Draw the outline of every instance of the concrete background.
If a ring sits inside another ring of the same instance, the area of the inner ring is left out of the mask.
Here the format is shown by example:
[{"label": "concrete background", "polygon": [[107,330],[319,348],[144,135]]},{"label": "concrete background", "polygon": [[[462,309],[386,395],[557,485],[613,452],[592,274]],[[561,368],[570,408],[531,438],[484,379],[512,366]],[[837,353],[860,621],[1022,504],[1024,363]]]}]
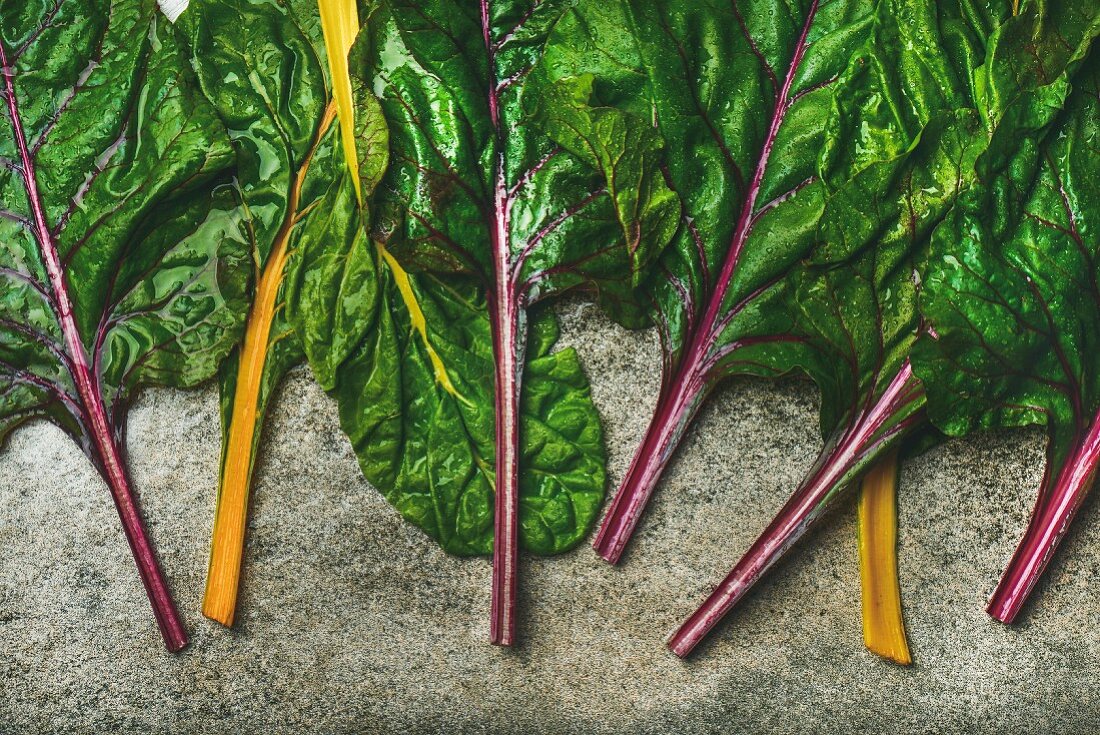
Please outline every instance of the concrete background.
[{"label": "concrete background", "polygon": [[[686,663],[665,652],[663,640],[761,530],[818,452],[815,391],[803,382],[733,382],[713,399],[681,449],[621,569],[606,566],[586,545],[563,557],[522,561],[520,647],[508,652],[486,644],[490,562],[450,558],[398,516],[361,478],[331,401],[299,370],[274,402],[254,493],[238,627],[228,632],[199,616],[219,452],[215,390],[146,392],[132,407],[128,438],[133,474],[155,542],[193,636],[191,648],[176,657],[164,652],[104,485],[72,442],[54,427],[39,422],[18,431],[0,457],[0,732],[590,733],[849,732],[1100,732],[1100,605],[1097,506],[1087,504],[1019,625],[1008,629],[985,616],[983,605],[1022,530],[1042,468],[1042,433],[1018,432],[950,442],[903,466],[899,563],[914,666],[901,669],[862,649],[853,502],[842,503]],[[617,480],[644,425],[657,385],[655,335],[620,331],[587,305],[561,306],[566,343],[578,347],[593,380]]]}]

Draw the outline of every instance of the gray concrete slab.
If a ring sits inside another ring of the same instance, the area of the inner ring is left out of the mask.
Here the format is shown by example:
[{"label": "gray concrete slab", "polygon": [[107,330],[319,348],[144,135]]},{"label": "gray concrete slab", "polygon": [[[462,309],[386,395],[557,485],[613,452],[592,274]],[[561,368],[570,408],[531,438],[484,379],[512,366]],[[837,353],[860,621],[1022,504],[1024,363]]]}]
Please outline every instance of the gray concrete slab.
[{"label": "gray concrete slab", "polygon": [[[948,443],[903,466],[899,563],[915,665],[906,669],[882,662],[862,649],[853,502],[841,503],[687,663],[667,654],[662,641],[761,530],[818,452],[815,391],[802,382],[736,381],[720,392],[703,413],[675,461],[621,569],[608,567],[586,547],[554,559],[523,559],[519,649],[506,651],[487,645],[489,562],[448,557],[395,513],[360,476],[348,443],[337,427],[335,408],[303,371],[297,371],[275,401],[257,474],[238,627],[227,631],[199,616],[219,452],[215,391],[149,391],[138,398],[131,414],[127,448],[150,528],[194,637],[190,649],[175,657],[163,651],[105,487],[74,445],[59,430],[40,422],[21,429],[0,456],[0,732],[551,733],[912,732],[1100,732],[1100,599],[1097,507],[1088,504],[1019,625],[1009,629],[984,615],[984,602],[1021,532],[1042,470],[1042,434],[1037,431],[1008,433]],[[566,343],[578,347],[592,376],[617,480],[644,425],[657,385],[655,336],[616,329],[590,307],[571,302],[562,308]]]}]

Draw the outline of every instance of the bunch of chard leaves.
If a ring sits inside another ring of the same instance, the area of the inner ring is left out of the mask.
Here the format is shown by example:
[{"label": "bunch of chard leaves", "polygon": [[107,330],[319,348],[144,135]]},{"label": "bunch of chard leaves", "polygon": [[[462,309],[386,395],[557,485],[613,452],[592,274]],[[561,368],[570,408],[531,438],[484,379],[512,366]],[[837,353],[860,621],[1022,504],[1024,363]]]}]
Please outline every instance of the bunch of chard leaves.
[{"label": "bunch of chard leaves", "polygon": [[0,136],[0,415],[0,438],[29,417],[44,417],[60,426],[77,441],[108,484],[167,648],[176,651],[186,646],[187,636],[143,525],[127,470],[124,446],[126,400],[145,385],[188,387],[211,376],[238,336],[245,308],[247,247],[237,238],[238,214],[228,186],[233,160],[228,138],[210,106],[196,92],[192,73],[171,26],[157,14],[153,0],[34,0],[0,5],[0,57],[3,121],[12,134]]},{"label": "bunch of chard leaves", "polygon": [[[1016,617],[1051,558],[1093,482],[1100,455],[1100,375],[1094,363],[1100,334],[1100,210],[1100,55],[1094,50],[1073,78],[1066,107],[1047,136],[1007,139],[978,163],[985,187],[968,193],[934,235],[921,307],[933,330],[914,351],[914,367],[927,386],[930,416],[947,434],[960,435],[979,428],[1045,425],[1048,435],[1046,470],[1030,522],[989,604],[989,614],[1006,623]],[[1033,62],[1045,68],[1049,59],[1040,55]]]},{"label": "bunch of chard leaves", "polygon": [[[616,109],[547,105],[548,98],[569,101],[586,92],[582,84],[560,89],[540,86],[531,70],[546,52],[547,34],[572,3],[556,1],[486,0],[479,2],[390,0],[370,4],[371,55],[367,66],[373,89],[381,99],[391,130],[391,166],[376,195],[374,233],[393,256],[413,270],[448,275],[447,284],[471,280],[485,297],[475,305],[488,317],[490,340],[472,346],[493,364],[492,402],[481,392],[454,403],[455,413],[441,417],[439,438],[462,444],[453,461],[433,462],[427,470],[464,512],[467,502],[480,511],[485,495],[493,494],[493,590],[490,638],[505,646],[514,641],[516,570],[521,527],[528,544],[556,536],[554,525],[582,529],[596,512],[605,473],[586,471],[594,458],[591,444],[571,440],[590,418],[586,403],[569,405],[540,390],[535,401],[521,401],[521,385],[535,373],[523,366],[532,349],[545,353],[549,327],[538,328],[531,310],[539,301],[571,288],[587,288],[627,319],[631,294],[645,268],[674,230],[679,210],[658,169],[659,141],[650,126]],[[463,427],[494,425],[494,442],[477,448],[469,463]],[[566,436],[522,418],[524,404],[539,413],[552,412],[573,430]],[[534,485],[536,502],[562,500],[533,518],[521,516],[524,482]],[[521,436],[536,432],[539,438],[530,457]],[[542,470],[548,463],[571,468],[556,476]]]},{"label": "bunch of chard leaves", "polygon": [[[661,472],[706,392],[730,374],[778,374],[796,367],[810,374],[821,386],[825,450],[798,491],[704,606],[675,633],[669,646],[684,656],[850,483],[925,424],[923,391],[907,359],[920,324],[916,308],[919,266],[930,234],[961,191],[975,184],[973,164],[1022,88],[1052,81],[1025,72],[1003,81],[995,74],[1012,64],[1001,56],[1024,55],[1045,44],[1080,49],[1088,40],[1089,11],[1027,8],[1009,35],[1032,32],[1033,46],[1015,42],[1008,53],[995,41],[985,70],[976,69],[1013,9],[978,12],[974,6],[923,2],[879,2],[868,16],[860,5],[806,3],[800,14],[786,15],[779,32],[760,7],[623,2],[579,9],[557,31],[586,38],[554,60],[556,73],[598,73],[614,57],[614,72],[596,80],[596,97],[633,110],[648,104],[669,148],[669,178],[684,201],[684,226],[649,288],[666,355],[665,376],[652,423],[603,525],[595,548],[608,560],[617,561]],[[738,87],[751,101],[732,105],[721,84],[732,84],[737,63],[755,68],[758,84]],[[1073,54],[1057,51],[1043,73],[1055,76]],[[726,65],[714,63],[714,49],[738,49],[744,53]],[[711,144],[709,156],[699,155],[701,140]],[[796,260],[812,252],[811,264],[799,267]],[[1021,103],[1012,118],[1027,119]]]},{"label": "bunch of chard leaves", "polygon": [[[668,644],[679,655],[685,655],[856,478],[878,460],[891,457],[908,437],[928,440],[924,388],[913,372],[909,356],[921,330],[917,299],[930,239],[961,194],[985,187],[975,163],[987,148],[1043,132],[1061,103],[1065,86],[1064,68],[1087,50],[1097,13],[1065,7],[1026,6],[1014,17],[1010,8],[984,15],[942,3],[894,0],[879,3],[871,37],[836,85],[835,109],[820,169],[828,194],[811,263],[794,271],[789,282],[800,317],[796,329],[815,348],[802,354],[811,360],[801,366],[821,387],[825,449],[794,495],[708,599],[675,633]],[[1041,69],[1028,64],[1038,49],[1046,60]]]}]

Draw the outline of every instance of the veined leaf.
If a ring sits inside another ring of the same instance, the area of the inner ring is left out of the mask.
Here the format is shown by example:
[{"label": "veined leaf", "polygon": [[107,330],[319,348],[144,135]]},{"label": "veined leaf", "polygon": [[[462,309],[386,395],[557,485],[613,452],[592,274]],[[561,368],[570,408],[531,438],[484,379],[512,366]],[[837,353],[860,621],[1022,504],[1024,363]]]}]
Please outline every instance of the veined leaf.
[{"label": "veined leaf", "polygon": [[[493,421],[496,441],[479,454],[485,464],[473,476],[466,463],[436,480],[467,485],[474,476],[477,499],[494,483],[494,572],[491,639],[506,646],[513,642],[519,528],[529,524],[521,515],[521,435],[527,430],[520,403],[528,347],[541,346],[530,336],[528,312],[538,301],[573,287],[591,288],[605,304],[624,305],[644,269],[675,228],[677,208],[656,167],[660,142],[647,126],[615,109],[557,110],[538,104],[547,95],[577,95],[540,85],[530,74],[543,52],[547,34],[571,3],[555,1],[483,0],[480,4],[445,0],[381,0],[370,5],[371,55],[366,66],[372,87],[382,101],[391,129],[391,167],[376,197],[375,237],[408,269],[467,276],[482,289],[492,337],[476,349],[491,345],[491,361],[495,367],[492,411],[484,402],[475,402],[481,421]],[[573,476],[580,485],[564,494],[588,499],[602,493],[603,472]],[[537,455],[557,462],[577,453],[577,447],[550,435]],[[440,440],[462,437],[462,423],[451,417],[441,417]],[[596,430],[582,427],[592,414],[574,411],[570,421],[582,435],[593,436]],[[561,133],[567,141],[556,146],[547,133]],[[549,489],[556,483],[550,475],[538,481]],[[429,471],[439,472],[439,463],[429,461]]]},{"label": "veined leaf", "polygon": [[794,331],[794,317],[784,305],[783,277],[813,246],[826,192],[816,166],[831,105],[833,85],[870,30],[873,6],[864,2],[746,3],[623,0],[580,6],[554,29],[563,42],[550,44],[546,67],[557,75],[594,76],[594,100],[621,107],[651,120],[667,143],[667,177],[683,202],[683,220],[674,243],[665,253],[646,288],[663,346],[663,382],[650,426],[600,528],[595,548],[607,561],[618,561],[660,476],[704,398],[722,378],[732,374],[778,375],[804,361],[805,339]]},{"label": "veined leaf", "polygon": [[914,366],[928,388],[931,418],[946,432],[956,436],[980,428],[1045,424],[1048,434],[1046,472],[1029,526],[989,604],[990,615],[1004,622],[1014,621],[1092,484],[1100,454],[1100,375],[1094,362],[1100,333],[1100,290],[1097,286],[1100,238],[1100,56],[1094,51],[1073,80],[1073,89],[1057,127],[1044,140],[1005,138],[1001,149],[990,152],[990,159],[1008,161],[1000,170],[985,171],[987,186],[964,197],[934,237],[921,307],[933,330],[914,352]]},{"label": "veined leaf", "polygon": [[12,134],[0,136],[0,396],[0,438],[28,417],[45,416],[73,435],[108,484],[167,647],[175,652],[186,645],[187,637],[141,520],[123,454],[125,406],[131,393],[142,385],[190,386],[211,376],[238,336],[244,313],[247,247],[238,236],[239,217],[228,186],[233,160],[225,130],[208,104],[195,92],[192,74],[171,26],[157,14],[153,0],[31,2],[0,6],[3,123]]}]

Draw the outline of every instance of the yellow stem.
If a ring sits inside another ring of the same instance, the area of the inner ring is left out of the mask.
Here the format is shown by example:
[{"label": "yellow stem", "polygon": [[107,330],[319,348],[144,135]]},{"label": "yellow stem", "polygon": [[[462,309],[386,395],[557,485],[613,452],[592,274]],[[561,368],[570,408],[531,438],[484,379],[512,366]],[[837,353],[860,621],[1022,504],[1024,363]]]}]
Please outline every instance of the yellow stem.
[{"label": "yellow stem", "polygon": [[298,220],[301,189],[316,146],[335,118],[335,106],[330,102],[321,120],[313,143],[293,181],[283,222],[273,241],[269,257],[257,280],[254,300],[251,307],[241,348],[221,480],[216,506],[207,582],[202,609],[202,615],[228,626],[233,624],[238,593],[251,472],[254,461],[254,441],[258,428],[259,402],[273,319],[288,257],[288,243],[294,226]]},{"label": "yellow stem", "polygon": [[864,640],[868,650],[905,666],[911,662],[902,613],[897,567],[897,521],[896,494],[898,457],[896,450],[876,465],[863,479],[858,507],[858,524]]},{"label": "yellow stem", "polygon": [[348,55],[358,33],[359,24],[355,0],[318,0],[318,4],[330,73],[332,90],[339,116],[343,149],[348,166],[351,173],[358,203],[363,204],[354,133],[354,107],[348,60]]}]

